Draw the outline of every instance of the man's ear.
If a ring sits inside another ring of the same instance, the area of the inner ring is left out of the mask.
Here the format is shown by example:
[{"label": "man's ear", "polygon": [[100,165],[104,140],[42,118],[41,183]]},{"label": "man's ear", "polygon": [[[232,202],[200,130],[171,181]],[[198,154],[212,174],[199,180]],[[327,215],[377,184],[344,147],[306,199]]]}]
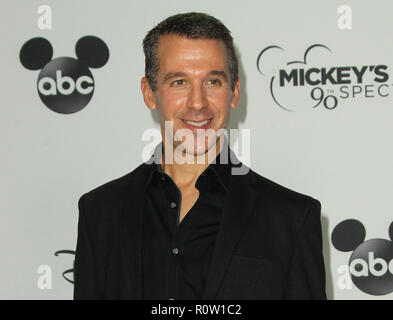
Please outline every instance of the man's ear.
[{"label": "man's ear", "polygon": [[240,80],[238,79],[235,84],[235,87],[232,93],[231,103],[231,107],[234,108],[235,108],[239,105],[238,104],[240,97]]},{"label": "man's ear", "polygon": [[141,89],[143,96],[144,101],[146,105],[149,109],[154,110],[156,107],[156,99],[153,91],[147,78],[145,77],[144,76],[141,80]]}]

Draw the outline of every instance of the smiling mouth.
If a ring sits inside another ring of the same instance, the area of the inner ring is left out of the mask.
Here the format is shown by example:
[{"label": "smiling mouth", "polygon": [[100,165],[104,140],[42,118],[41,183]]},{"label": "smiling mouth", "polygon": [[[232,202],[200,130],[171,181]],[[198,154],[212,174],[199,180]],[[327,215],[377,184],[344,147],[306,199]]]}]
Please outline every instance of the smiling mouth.
[{"label": "smiling mouth", "polygon": [[198,121],[183,120],[185,119],[182,120],[187,124],[197,127],[201,128],[202,127],[208,124],[213,119],[208,119],[201,121],[196,122]]}]

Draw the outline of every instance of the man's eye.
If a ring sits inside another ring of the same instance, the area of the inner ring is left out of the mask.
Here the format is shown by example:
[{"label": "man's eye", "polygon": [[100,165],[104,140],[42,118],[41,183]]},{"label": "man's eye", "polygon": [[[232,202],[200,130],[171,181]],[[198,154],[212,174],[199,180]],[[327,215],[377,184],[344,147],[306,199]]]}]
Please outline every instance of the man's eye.
[{"label": "man's eye", "polygon": [[176,80],[172,82],[172,86],[184,86],[186,83],[184,79],[179,79],[177,80]]},{"label": "man's eye", "polygon": [[221,85],[221,81],[218,79],[211,79],[207,81],[207,85],[212,86],[219,86]]}]

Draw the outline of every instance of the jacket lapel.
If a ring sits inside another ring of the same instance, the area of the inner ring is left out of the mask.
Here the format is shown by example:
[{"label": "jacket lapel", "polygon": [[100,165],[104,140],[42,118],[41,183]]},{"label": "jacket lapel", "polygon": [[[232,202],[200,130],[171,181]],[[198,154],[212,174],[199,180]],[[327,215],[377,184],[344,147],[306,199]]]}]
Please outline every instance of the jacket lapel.
[{"label": "jacket lapel", "polygon": [[121,222],[122,255],[125,268],[123,274],[125,275],[124,284],[120,284],[121,286],[125,285],[126,299],[142,299],[142,226],[144,190],[143,186],[145,185],[147,177],[147,165],[143,164],[140,168],[136,169],[135,176],[130,181],[124,196],[123,206]]},{"label": "jacket lapel", "polygon": [[235,251],[236,244],[237,244],[251,215],[254,210],[257,198],[257,193],[250,185],[249,173],[245,175],[232,175],[232,180],[227,195],[222,218],[207,278],[206,285],[204,290],[203,299],[215,299],[228,266]]}]

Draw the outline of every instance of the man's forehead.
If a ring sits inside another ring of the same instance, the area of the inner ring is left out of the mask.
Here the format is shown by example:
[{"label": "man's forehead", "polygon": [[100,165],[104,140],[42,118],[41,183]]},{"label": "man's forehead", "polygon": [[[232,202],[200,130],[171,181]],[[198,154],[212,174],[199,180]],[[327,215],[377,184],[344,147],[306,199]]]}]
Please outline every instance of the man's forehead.
[{"label": "man's forehead", "polygon": [[175,34],[164,34],[159,37],[158,42],[158,52],[161,53],[168,48],[173,49],[180,49],[184,47],[191,47],[195,49],[199,49],[201,50],[214,47],[218,49],[226,49],[224,42],[220,39],[199,38],[193,39],[187,38],[187,37]]},{"label": "man's forehead", "polygon": [[166,64],[176,63],[177,59],[189,60],[200,59],[200,60],[204,59],[213,64],[218,64],[222,65],[221,69],[228,67],[227,54],[225,43],[220,39],[206,39],[204,38],[192,39],[174,34],[166,34],[159,37],[157,52],[160,65],[163,66],[162,63]]}]

